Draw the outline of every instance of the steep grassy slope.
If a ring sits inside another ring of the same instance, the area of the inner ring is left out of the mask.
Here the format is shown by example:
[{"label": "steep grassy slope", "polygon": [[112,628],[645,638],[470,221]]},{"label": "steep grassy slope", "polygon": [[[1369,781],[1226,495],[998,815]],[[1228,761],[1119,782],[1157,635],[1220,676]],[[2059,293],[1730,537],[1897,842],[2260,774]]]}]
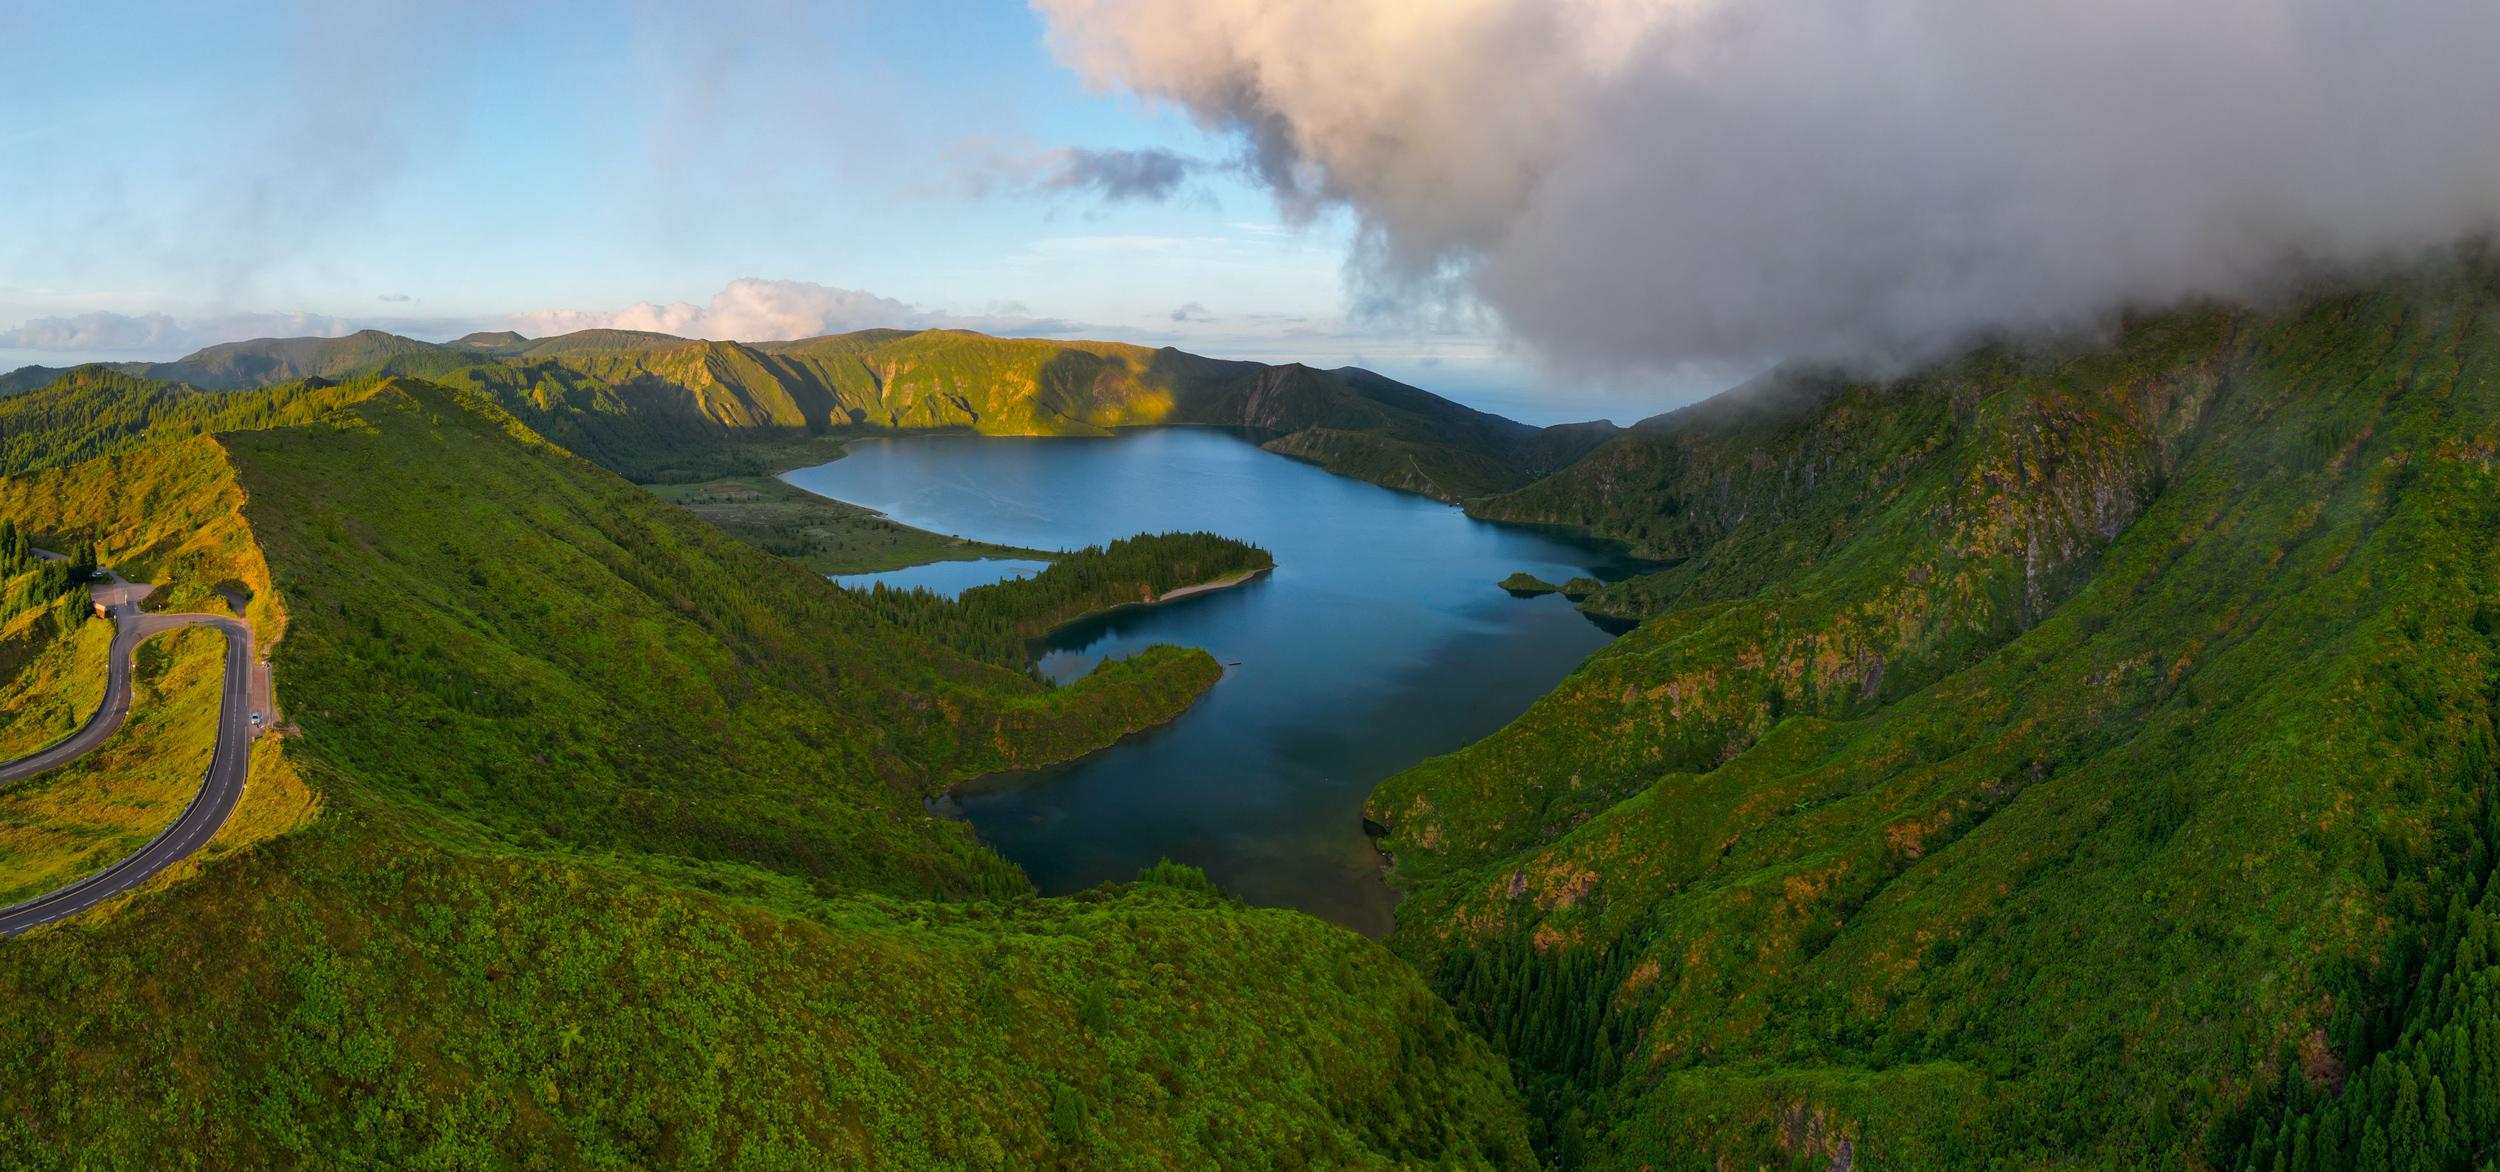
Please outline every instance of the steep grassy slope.
[{"label": "steep grassy slope", "polygon": [[[1997,1158],[2241,1167],[2278,1128],[2388,1050],[2422,1070],[2343,1108],[2353,1136],[2474,1022],[2472,992],[2436,998],[2490,875],[2496,554],[2500,554],[2500,349],[2493,270],[2467,265],[2269,311],[2190,310],[2144,321],[2090,350],[1984,352],[1905,381],[1871,386],[1801,376],[1697,407],[1612,441],[1554,480],[1480,506],[1490,516],[1584,524],[1684,563],[1599,596],[1617,610],[1651,615],[1501,734],[1390,780],[1371,799],[1406,890],[1397,940],[1512,1057],[1538,1103],[1543,1144],[1568,1166],[1677,1168],[1802,1159],[1968,1167]],[[2489,1156],[2460,1138],[2411,1164],[2317,1163],[2327,1168],[2467,1167]]]},{"label": "steep grassy slope", "polygon": [[926,816],[921,796],[972,771],[1064,759],[1178,710],[1215,676],[1205,653],[1161,647],[1062,689],[1042,685],[971,637],[924,638],[805,570],[747,547],[541,440],[477,397],[402,379],[309,424],[188,439],[0,483],[0,514],[39,532],[104,532],[153,569],[195,564],[243,580],[276,645],[277,680],[303,735],[264,740],[226,853],[78,920],[0,944],[0,1078],[16,1095],[0,1119],[0,1165],[31,1167],[137,1166],[177,1153],[204,1166],[1148,1168],[1318,1166],[1525,1168],[1532,1158],[1506,1070],[1414,973],[1379,945],[1293,913],[1246,910],[1180,867],[1143,886],[1048,902],[954,823]]}]

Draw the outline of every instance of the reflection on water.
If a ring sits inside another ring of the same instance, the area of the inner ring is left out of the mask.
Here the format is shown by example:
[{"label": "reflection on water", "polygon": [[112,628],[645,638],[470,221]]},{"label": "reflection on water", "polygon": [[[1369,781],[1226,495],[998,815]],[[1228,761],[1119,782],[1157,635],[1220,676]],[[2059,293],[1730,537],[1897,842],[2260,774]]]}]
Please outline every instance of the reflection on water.
[{"label": "reflection on water", "polygon": [[938,562],[886,572],[831,576],[838,585],[866,590],[878,582],[899,591],[923,587],[946,598],[955,598],[965,589],[1029,576],[1047,567],[1050,563],[1023,559],[978,559]]},{"label": "reflection on water", "polygon": [[961,796],[962,810],[983,837],[1055,895],[1130,877],[1162,856],[1195,865],[1255,904],[1295,907],[1374,935],[1387,931],[1394,900],[1360,824],[1363,798],[1385,776],[1497,730],[1613,636],[1555,595],[1519,600],[1496,585],[1519,569],[1556,582],[1584,574],[1614,581],[1642,568],[1594,545],[1473,520],[1438,502],[1331,475],[1209,430],[1151,429],[1108,439],[925,438],[854,443],[847,459],[786,475],[808,490],[881,509],[902,523],[1022,547],[1075,548],[1147,531],[1210,530],[1264,545],[1280,563],[1274,574],[1162,607],[1115,612],[1058,632],[1042,651],[1041,669],[1060,681],[1159,641],[1204,647],[1229,664],[1224,679],[1182,718],[1073,763],[990,780]]}]

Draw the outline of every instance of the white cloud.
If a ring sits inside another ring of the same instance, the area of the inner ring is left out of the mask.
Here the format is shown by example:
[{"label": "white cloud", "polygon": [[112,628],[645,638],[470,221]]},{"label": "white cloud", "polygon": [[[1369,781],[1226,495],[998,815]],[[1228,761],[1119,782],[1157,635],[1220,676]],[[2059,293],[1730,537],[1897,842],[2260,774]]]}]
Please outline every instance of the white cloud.
[{"label": "white cloud", "polygon": [[269,313],[235,314],[185,323],[160,312],[134,316],[98,311],[65,317],[56,316],[31,319],[15,330],[0,334],[0,349],[89,354],[126,352],[135,356],[168,356],[223,342],[265,337],[343,336],[362,328],[348,319],[309,313]]},{"label": "white cloud", "polygon": [[997,313],[967,315],[931,310],[864,291],[834,288],[807,282],[744,278],[733,281],[705,307],[682,301],[665,305],[643,302],[615,311],[560,310],[513,314],[501,326],[535,337],[599,328],[649,331],[717,340],[777,341],[877,328],[959,328],[1006,335],[1058,335],[1082,328],[1064,321],[1031,317],[1012,305]]},{"label": "white cloud", "polygon": [[216,344],[268,337],[341,337],[369,327],[433,342],[483,330],[515,330],[533,338],[597,328],[660,332],[684,337],[757,342],[793,339],[873,328],[958,328],[1008,336],[1054,336],[1082,332],[1088,327],[1058,319],[1034,317],[1019,304],[1003,304],[986,313],[962,314],[933,310],[866,292],[801,282],[745,278],[733,281],[706,305],[639,303],[617,310],[547,310],[477,318],[344,317],[312,313],[249,313],[181,321],[160,311],[131,315],[104,311],[30,319],[14,331],[0,332],[0,351],[149,360],[171,359]]},{"label": "white cloud", "polygon": [[1375,292],[1426,302],[1477,299],[1548,356],[1638,366],[1803,353],[1901,352],[1988,328],[2067,323],[2125,304],[2258,291],[2294,263],[2362,263],[2490,229],[2500,210],[2500,74],[2487,49],[2500,41],[2500,4],[2467,0],[2045,0],[2011,5],[1992,0],[1298,0],[1039,0],[1056,52],[1094,88],[1124,88],[1235,134],[1289,219],[1345,206],[1358,217],[1357,274]]}]

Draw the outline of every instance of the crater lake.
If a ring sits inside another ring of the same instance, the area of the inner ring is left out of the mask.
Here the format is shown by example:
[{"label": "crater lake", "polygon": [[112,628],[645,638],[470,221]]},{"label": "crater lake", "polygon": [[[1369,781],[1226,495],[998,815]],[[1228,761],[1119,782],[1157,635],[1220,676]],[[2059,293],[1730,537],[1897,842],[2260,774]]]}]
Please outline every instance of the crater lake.
[{"label": "crater lake", "polygon": [[[1512,719],[1614,636],[1558,595],[1518,599],[1496,584],[1520,569],[1555,583],[1583,574],[1613,581],[1645,568],[1600,545],[1472,519],[1453,506],[1324,472],[1213,429],[1159,428],[1100,438],[921,437],[853,442],[841,460],[784,474],[789,483],[937,532],[1034,549],[1075,549],[1145,532],[1205,530],[1265,546],[1279,563],[1273,574],[1157,607],[1114,611],[1059,630],[1043,642],[1037,665],[1056,681],[1074,681],[1101,660],[1161,642],[1203,647],[1228,665],[1223,679],[1182,717],[1069,764],[977,780],[943,805],[1053,895],[1129,879],[1164,856],[1194,866],[1251,903],[1296,908],[1377,937],[1389,931],[1394,898],[1360,816],[1368,791],[1391,774],[1484,737]],[[958,577],[986,563],[952,563],[947,573]],[[1025,565],[997,563],[993,576],[1024,572]]]}]

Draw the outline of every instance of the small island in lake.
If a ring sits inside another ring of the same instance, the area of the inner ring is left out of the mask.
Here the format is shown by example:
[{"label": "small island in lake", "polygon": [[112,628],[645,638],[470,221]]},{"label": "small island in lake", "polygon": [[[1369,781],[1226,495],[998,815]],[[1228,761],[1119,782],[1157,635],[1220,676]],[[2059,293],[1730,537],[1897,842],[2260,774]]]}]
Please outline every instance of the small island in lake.
[{"label": "small island in lake", "polygon": [[1560,591],[1562,588],[1522,571],[1514,573],[1499,583],[1502,588],[1519,597],[1533,597]]}]

